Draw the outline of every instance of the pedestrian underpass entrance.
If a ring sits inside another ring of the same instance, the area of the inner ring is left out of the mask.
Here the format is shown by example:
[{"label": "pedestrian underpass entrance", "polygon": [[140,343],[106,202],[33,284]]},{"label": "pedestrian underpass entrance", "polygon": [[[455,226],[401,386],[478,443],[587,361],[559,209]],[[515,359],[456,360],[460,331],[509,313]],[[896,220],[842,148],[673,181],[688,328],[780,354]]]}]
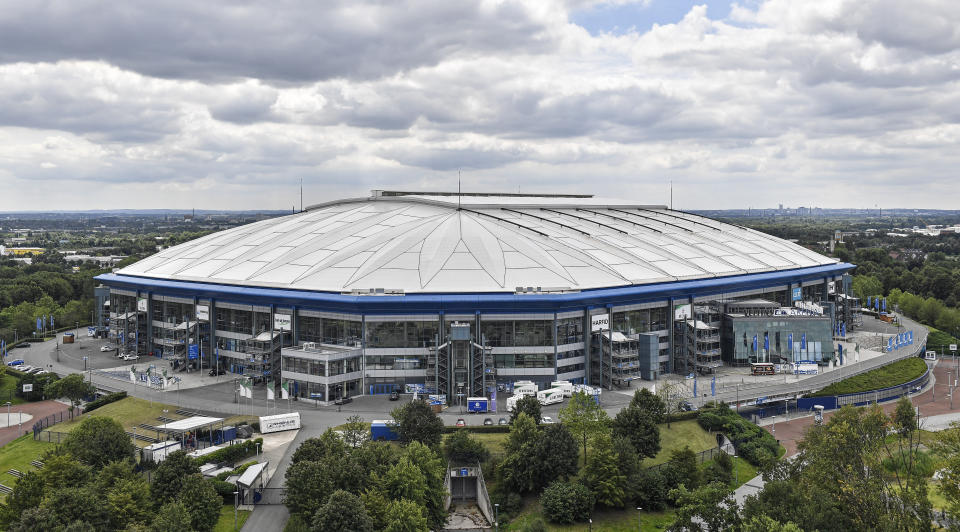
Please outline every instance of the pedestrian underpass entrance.
[{"label": "pedestrian underpass entrance", "polygon": [[445,482],[448,495],[446,501],[446,507],[450,514],[444,530],[455,530],[459,531],[472,530],[491,530],[491,523],[495,523],[496,516],[489,498],[480,466],[478,464],[473,466],[449,466]]}]

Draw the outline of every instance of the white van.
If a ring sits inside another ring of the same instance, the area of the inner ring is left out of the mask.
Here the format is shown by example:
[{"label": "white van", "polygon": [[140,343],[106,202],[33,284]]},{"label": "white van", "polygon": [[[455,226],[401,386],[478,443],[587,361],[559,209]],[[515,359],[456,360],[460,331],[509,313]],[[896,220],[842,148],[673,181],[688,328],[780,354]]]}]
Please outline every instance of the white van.
[{"label": "white van", "polygon": [[573,384],[568,381],[555,381],[551,383],[551,388],[559,388],[563,390],[564,397],[572,397],[573,391]]},{"label": "white van", "polygon": [[534,383],[524,384],[520,386],[515,386],[514,391],[514,395],[536,396],[540,388]]},{"label": "white van", "polygon": [[514,409],[517,402],[524,397],[527,397],[524,395],[515,395],[508,398],[506,402],[507,410],[509,412],[513,412]]},{"label": "white van", "polygon": [[551,389],[544,390],[537,393],[537,398],[542,406],[563,402],[564,390],[561,388],[549,388]]}]

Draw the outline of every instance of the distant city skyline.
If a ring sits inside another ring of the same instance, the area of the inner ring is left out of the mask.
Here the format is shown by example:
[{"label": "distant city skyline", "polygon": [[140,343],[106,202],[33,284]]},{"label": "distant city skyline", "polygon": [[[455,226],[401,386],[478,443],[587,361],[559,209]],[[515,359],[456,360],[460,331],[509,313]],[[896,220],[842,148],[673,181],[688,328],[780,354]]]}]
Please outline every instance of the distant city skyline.
[{"label": "distant city skyline", "polygon": [[361,1],[240,5],[212,2],[129,3],[110,9],[86,0],[63,3],[8,3],[0,18],[0,212],[107,209],[289,210],[299,208],[301,178],[305,205],[338,198],[367,196],[370,189],[452,190],[501,191],[590,193],[645,203],[668,204],[683,210],[795,207],[956,209],[960,95],[960,5],[954,2],[875,0],[759,0],[691,2],[686,0],[401,1],[385,3]]}]

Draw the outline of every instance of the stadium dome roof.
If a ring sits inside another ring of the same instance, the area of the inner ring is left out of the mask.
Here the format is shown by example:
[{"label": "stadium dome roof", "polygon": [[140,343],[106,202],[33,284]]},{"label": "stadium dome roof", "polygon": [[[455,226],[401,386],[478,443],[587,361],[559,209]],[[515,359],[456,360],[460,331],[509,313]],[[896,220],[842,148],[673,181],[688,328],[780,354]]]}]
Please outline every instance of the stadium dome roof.
[{"label": "stadium dome roof", "polygon": [[120,270],[118,274],[149,278],[342,293],[397,292],[408,293],[480,293],[537,290],[557,292],[658,283],[830,265],[838,262],[792,243],[750,229],[659,206],[646,206],[582,195],[467,194],[374,191],[370,198],[345,199],[313,206],[303,212],[270,219],[212,234],[165,250]]}]

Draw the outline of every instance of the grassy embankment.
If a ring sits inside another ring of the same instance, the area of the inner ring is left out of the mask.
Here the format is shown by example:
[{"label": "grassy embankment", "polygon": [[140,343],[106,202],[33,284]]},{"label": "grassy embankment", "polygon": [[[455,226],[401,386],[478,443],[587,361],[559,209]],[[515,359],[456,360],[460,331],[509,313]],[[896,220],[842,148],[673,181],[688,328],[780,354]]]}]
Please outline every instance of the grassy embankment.
[{"label": "grassy embankment", "polygon": [[864,392],[903,384],[919,377],[928,369],[923,359],[917,358],[907,358],[853,377],[834,383],[807,397],[820,397]]}]

